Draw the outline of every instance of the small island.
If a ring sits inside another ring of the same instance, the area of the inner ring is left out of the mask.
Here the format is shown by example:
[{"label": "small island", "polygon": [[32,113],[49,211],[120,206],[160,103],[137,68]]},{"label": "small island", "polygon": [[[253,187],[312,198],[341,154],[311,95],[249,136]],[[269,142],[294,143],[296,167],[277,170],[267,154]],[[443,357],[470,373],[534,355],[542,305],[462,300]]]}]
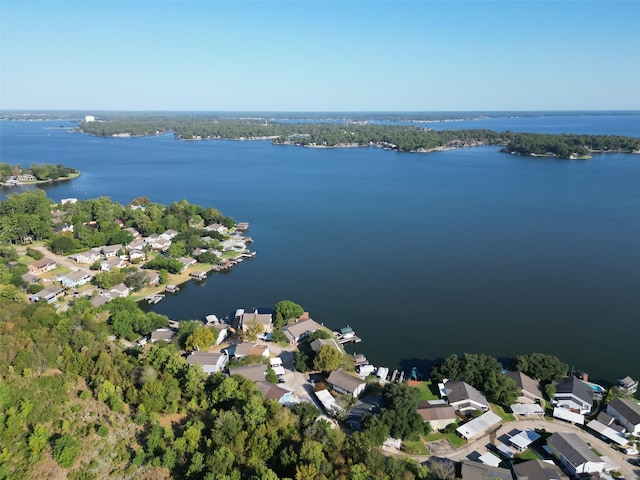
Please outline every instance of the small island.
[{"label": "small island", "polygon": [[14,165],[0,162],[0,185],[4,187],[8,187],[28,185],[34,185],[72,179],[77,177],[81,174],[78,170],[58,164],[59,165],[49,164],[33,164],[29,167],[24,167],[18,164]]}]

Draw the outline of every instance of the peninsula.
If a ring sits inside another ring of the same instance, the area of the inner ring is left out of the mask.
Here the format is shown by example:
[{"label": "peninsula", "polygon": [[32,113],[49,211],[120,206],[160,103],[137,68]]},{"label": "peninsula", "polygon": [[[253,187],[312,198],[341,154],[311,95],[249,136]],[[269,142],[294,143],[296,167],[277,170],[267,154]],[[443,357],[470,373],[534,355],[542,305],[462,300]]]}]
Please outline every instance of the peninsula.
[{"label": "peninsula", "polygon": [[47,164],[33,164],[29,167],[23,167],[20,165],[11,165],[0,161],[0,186],[7,187],[26,185],[35,185],[73,179],[79,176],[80,172],[75,169],[61,165]]},{"label": "peninsula", "polygon": [[180,117],[117,117],[103,121],[81,122],[78,131],[88,134],[106,137],[142,136],[172,133],[177,139],[190,140],[224,139],[231,140],[269,140],[278,145],[293,145],[318,148],[375,147],[402,152],[428,153],[433,151],[489,145],[499,146],[503,152],[519,155],[550,156],[561,158],[586,158],[591,152],[614,152],[635,153],[640,152],[640,138],[608,135],[548,134],[513,132],[509,131],[499,132],[484,129],[462,130],[435,130],[421,126],[359,122],[337,120],[330,122],[311,121],[302,123],[286,123],[280,119],[250,118],[233,118],[216,116]]}]

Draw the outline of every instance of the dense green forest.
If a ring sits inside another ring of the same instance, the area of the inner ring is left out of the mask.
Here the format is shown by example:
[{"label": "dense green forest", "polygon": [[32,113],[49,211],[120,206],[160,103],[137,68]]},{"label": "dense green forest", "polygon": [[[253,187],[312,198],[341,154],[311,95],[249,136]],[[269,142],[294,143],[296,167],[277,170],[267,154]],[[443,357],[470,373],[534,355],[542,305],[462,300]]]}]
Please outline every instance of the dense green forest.
[{"label": "dense green forest", "polygon": [[4,182],[12,178],[21,175],[33,175],[37,181],[55,180],[69,177],[73,175],[77,175],[79,172],[75,169],[58,164],[37,164],[33,163],[30,167],[23,167],[17,164],[8,164],[0,161],[0,182]]},{"label": "dense green forest", "polygon": [[271,138],[273,143],[331,147],[350,146],[376,146],[404,152],[419,152],[442,148],[453,148],[486,145],[503,146],[502,151],[524,155],[551,155],[563,158],[582,157],[593,151],[631,152],[640,150],[640,138],[605,135],[547,134],[507,132],[496,132],[489,130],[442,130],[438,131],[412,126],[379,125],[356,123],[284,123],[270,122],[263,119],[233,119],[217,117],[126,117],[103,122],[80,123],[79,130],[85,133],[101,136],[112,136],[121,134],[148,135],[171,132],[179,139],[256,139]]}]

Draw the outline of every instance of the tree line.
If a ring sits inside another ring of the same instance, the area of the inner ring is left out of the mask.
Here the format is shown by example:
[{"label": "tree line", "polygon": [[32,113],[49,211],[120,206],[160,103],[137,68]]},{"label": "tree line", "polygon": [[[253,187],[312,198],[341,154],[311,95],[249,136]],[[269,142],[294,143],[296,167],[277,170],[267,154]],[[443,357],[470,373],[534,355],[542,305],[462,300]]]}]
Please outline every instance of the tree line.
[{"label": "tree line", "polygon": [[268,122],[262,119],[234,119],[218,117],[127,117],[104,122],[81,123],[79,129],[85,133],[101,136],[111,136],[126,133],[134,135],[149,135],[172,131],[177,139],[251,139],[272,137],[273,143],[331,147],[350,146],[377,146],[403,152],[414,152],[427,151],[438,148],[455,148],[468,146],[489,145],[503,146],[503,151],[523,155],[552,155],[562,158],[579,157],[593,151],[612,152],[631,152],[640,150],[640,138],[606,135],[548,134],[509,132],[497,132],[485,129],[463,130],[435,130],[414,126],[391,125],[360,123],[288,123]]},{"label": "tree line", "polygon": [[20,175],[33,175],[38,181],[55,180],[68,177],[74,174],[79,174],[78,170],[59,164],[41,164],[33,163],[28,167],[24,167],[18,164],[9,164],[4,162],[0,162],[0,181],[7,181],[10,177],[14,177]]}]

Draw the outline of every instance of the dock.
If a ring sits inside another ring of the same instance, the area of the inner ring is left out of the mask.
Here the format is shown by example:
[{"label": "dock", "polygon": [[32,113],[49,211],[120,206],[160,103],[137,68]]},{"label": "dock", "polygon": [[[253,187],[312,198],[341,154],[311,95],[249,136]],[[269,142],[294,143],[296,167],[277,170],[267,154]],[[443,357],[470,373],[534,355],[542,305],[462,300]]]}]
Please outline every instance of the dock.
[{"label": "dock", "polygon": [[348,324],[347,326],[333,332],[336,339],[340,344],[353,343],[359,343],[362,341],[360,337],[359,338]]},{"label": "dock", "polygon": [[201,281],[203,281],[207,279],[207,273],[205,272],[193,272],[191,273],[190,274],[190,278],[194,280]]},{"label": "dock", "polygon": [[175,285],[167,285],[165,288],[165,292],[172,293],[176,293],[179,291],[179,287]]},{"label": "dock", "polygon": [[156,304],[158,303],[165,298],[165,294],[155,294],[145,297],[145,299],[148,304]]}]

